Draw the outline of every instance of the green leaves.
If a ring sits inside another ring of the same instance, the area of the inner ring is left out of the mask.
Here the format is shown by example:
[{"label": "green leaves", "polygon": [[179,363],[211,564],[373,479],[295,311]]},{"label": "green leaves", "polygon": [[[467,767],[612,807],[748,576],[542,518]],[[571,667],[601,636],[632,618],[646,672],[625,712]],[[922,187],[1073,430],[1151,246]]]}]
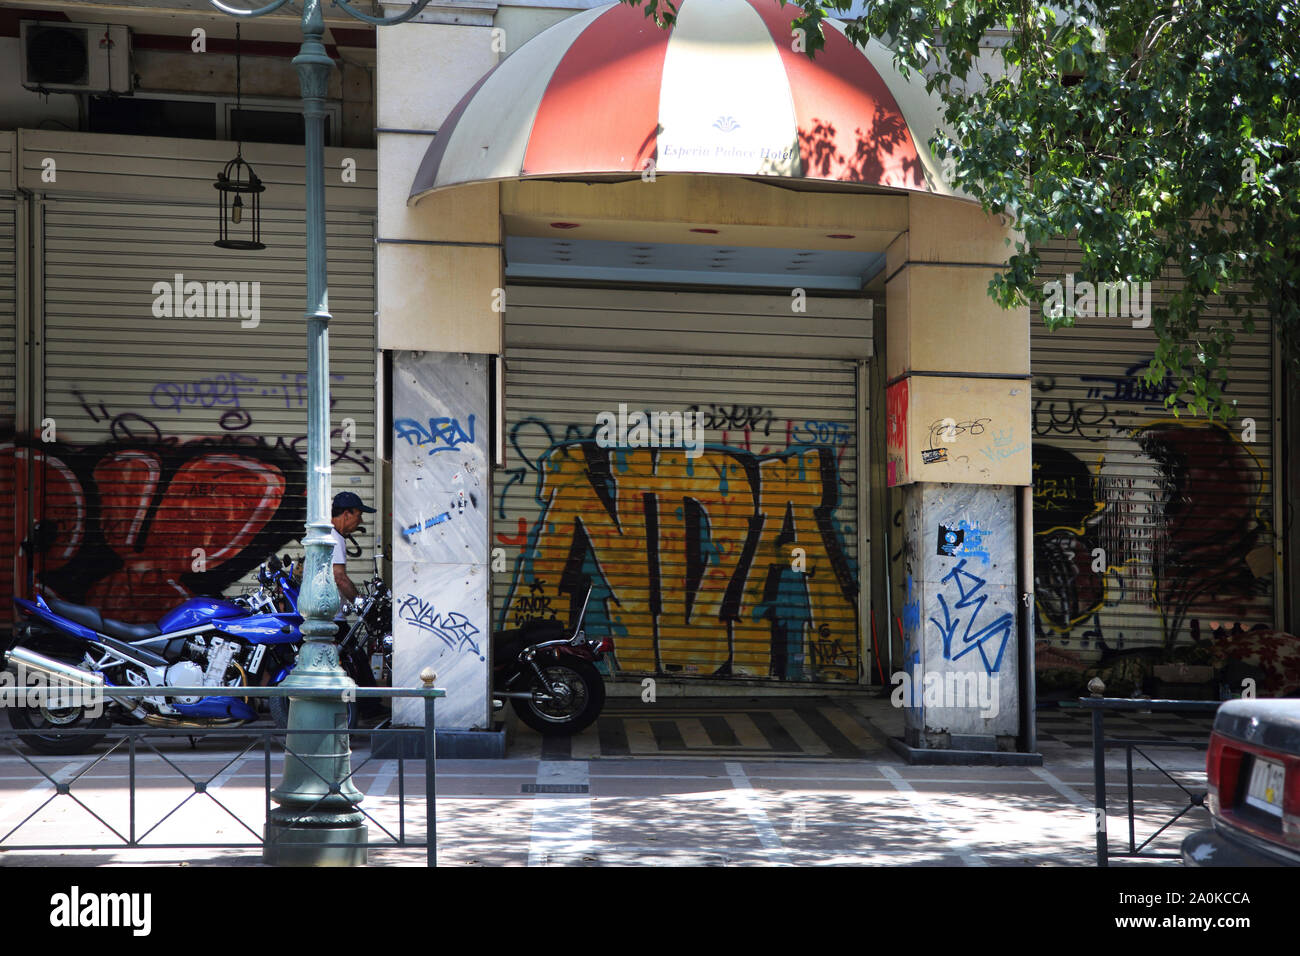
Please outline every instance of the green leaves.
[{"label": "green leaves", "polygon": [[[936,156],[952,158],[959,183],[991,213],[1009,215],[1031,249],[1063,234],[1075,237],[1083,253],[1082,279],[1094,282],[1171,280],[1175,291],[1151,315],[1158,340],[1149,374],[1152,385],[1171,378],[1176,388],[1170,407],[1223,418],[1235,413],[1222,394],[1236,329],[1253,330],[1250,307],[1268,312],[1293,372],[1300,373],[1300,46],[1293,32],[1297,3],[1265,0],[1196,4],[1136,0],[1106,4],[1076,0],[1048,5],[1017,0],[876,0],[847,25],[849,38],[888,37],[899,70],[921,74],[944,105],[948,130],[932,143]],[[1039,257],[1019,243],[989,287],[989,295],[1004,306],[1043,301]],[[810,22],[847,11],[849,2],[798,2]],[[1000,69],[981,66],[988,79],[976,90],[963,85],[980,54],[996,56]],[[1068,317],[1043,317],[1050,328],[1070,323]]]}]

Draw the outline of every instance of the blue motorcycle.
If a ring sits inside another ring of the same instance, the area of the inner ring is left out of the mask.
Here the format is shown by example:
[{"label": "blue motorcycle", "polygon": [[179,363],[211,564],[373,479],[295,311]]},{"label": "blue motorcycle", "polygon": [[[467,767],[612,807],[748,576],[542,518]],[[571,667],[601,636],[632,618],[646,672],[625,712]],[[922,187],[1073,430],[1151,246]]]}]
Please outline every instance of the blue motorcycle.
[{"label": "blue motorcycle", "polygon": [[[361,584],[361,593],[352,604],[344,603],[345,612],[355,615],[355,621],[340,627],[337,642],[340,666],[356,685],[366,687],[391,685],[393,644],[391,594],[380,574],[377,556],[373,580]],[[273,556],[259,573],[259,589],[247,599],[251,610],[267,614],[286,613],[298,614],[298,584],[294,574],[295,566],[286,555],[283,562]],[[371,698],[361,702],[350,702],[348,706],[348,727],[356,727],[362,717],[383,717],[383,707]],[[287,727],[289,702],[286,697],[268,698],[268,714],[278,727]],[[268,672],[268,684],[279,685],[293,668],[298,648],[298,644],[293,645],[294,658],[274,673]],[[302,617],[294,617],[298,624]]]},{"label": "blue motorcycle", "polygon": [[[89,751],[104,735],[62,733],[70,728],[104,729],[116,723],[178,728],[241,725],[259,717],[254,705],[237,693],[241,685],[277,685],[292,669],[302,637],[292,567],[273,557],[258,570],[259,589],[251,596],[236,598],[194,597],[168,613],[155,624],[130,624],[103,617],[97,608],[39,595],[32,601],[14,598],[23,618],[2,656],[4,667],[18,674],[17,688],[43,686],[43,695],[27,694],[6,709],[13,728],[32,732],[23,738],[34,750],[49,754],[75,754]],[[230,688],[229,694],[206,697],[156,695],[107,699],[94,691],[103,686],[160,686]]]}]

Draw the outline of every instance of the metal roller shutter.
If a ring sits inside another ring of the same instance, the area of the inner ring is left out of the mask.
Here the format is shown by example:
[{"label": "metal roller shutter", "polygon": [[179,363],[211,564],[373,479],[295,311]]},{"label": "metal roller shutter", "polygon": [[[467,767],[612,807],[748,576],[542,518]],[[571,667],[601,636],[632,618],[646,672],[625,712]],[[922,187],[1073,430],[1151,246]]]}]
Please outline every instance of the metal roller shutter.
[{"label": "metal roller shutter", "polygon": [[[1228,397],[1236,400],[1240,417],[1224,425],[1183,414],[1176,418],[1162,404],[1166,391],[1149,389],[1141,379],[1155,347],[1152,329],[1134,329],[1132,316],[1076,319],[1076,327],[1048,333],[1035,313],[1032,326],[1035,566],[1038,637],[1065,655],[1040,652],[1040,667],[1096,658],[1103,641],[1110,650],[1172,646],[1215,631],[1274,624],[1275,570],[1280,567],[1274,547],[1274,414],[1270,387],[1273,371],[1272,333],[1266,320],[1258,318],[1254,334],[1237,334]],[[1079,270],[1078,247],[1063,240],[1043,250],[1045,280]],[[1152,307],[1169,295],[1172,279],[1153,284]]]},{"label": "metal roller shutter", "polygon": [[[306,361],[303,220],[301,210],[263,209],[264,252],[235,252],[214,248],[211,206],[170,203],[48,199],[44,206],[44,414],[57,424],[57,442],[45,445],[37,508],[49,538],[39,570],[45,583],[66,598],[100,605],[109,615],[131,621],[153,620],[189,593],[236,592],[259,562],[273,552],[299,551],[305,510]],[[375,360],[373,330],[373,236],[371,223],[353,213],[329,216],[333,487],[356,491],[366,502],[375,502]],[[158,316],[177,281],[203,283],[202,315]],[[257,325],[239,314],[220,316],[220,282],[239,282],[246,313],[258,308]],[[366,560],[353,561],[353,580],[373,574],[373,536],[356,536]]]},{"label": "metal roller shutter", "polygon": [[[17,368],[17,208],[14,199],[0,196],[0,590],[6,605],[10,605],[9,596],[15,593],[14,582],[17,566],[15,542],[22,537],[19,527],[18,500],[18,481],[14,443],[17,424],[17,395],[16,390]],[[0,625],[8,626],[11,611],[7,607],[0,615]]]},{"label": "metal roller shutter", "polygon": [[[587,632],[612,634],[616,647],[612,668],[619,672],[812,681],[855,681],[858,677],[858,425],[855,415],[858,363],[851,360],[727,354],[742,336],[717,333],[712,354],[677,353],[673,335],[661,333],[661,349],[631,348],[615,349],[619,328],[593,328],[593,316],[614,308],[619,292],[593,297],[588,310],[534,308],[527,302],[532,290],[510,290],[507,318],[507,472],[496,481],[495,544],[506,549],[508,572],[493,575],[497,625],[511,628],[536,617],[568,620],[573,593],[589,578],[594,585]],[[631,412],[700,412],[705,448],[693,459],[680,448],[602,448],[596,442],[598,413],[618,414],[622,405]],[[679,323],[669,315],[641,309],[639,323],[645,332]],[[693,315],[692,327],[702,333],[717,322],[717,315]],[[519,339],[577,346],[564,348],[519,345]],[[569,323],[587,326],[582,336],[573,336]]]},{"label": "metal roller shutter", "polygon": [[16,402],[16,366],[17,350],[16,327],[17,262],[16,251],[16,203],[11,199],[0,196],[0,433],[7,437],[11,434],[15,424]]}]

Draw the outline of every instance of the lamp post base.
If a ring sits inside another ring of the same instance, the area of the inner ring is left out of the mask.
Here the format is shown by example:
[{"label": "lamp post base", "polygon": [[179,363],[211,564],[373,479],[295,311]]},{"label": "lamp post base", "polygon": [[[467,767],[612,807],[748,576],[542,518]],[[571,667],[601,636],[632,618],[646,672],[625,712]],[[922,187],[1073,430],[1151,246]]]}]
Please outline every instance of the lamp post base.
[{"label": "lamp post base", "polygon": [[284,824],[271,821],[264,826],[263,863],[275,866],[364,866],[367,862],[368,828],[364,823],[337,827],[323,827],[298,824]]}]

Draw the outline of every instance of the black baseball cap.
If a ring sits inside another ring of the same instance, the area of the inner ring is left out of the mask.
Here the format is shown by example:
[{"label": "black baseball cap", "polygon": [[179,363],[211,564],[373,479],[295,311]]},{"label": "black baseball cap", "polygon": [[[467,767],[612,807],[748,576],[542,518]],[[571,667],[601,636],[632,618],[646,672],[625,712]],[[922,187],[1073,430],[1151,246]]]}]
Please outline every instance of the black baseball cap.
[{"label": "black baseball cap", "polygon": [[349,491],[344,491],[336,495],[333,500],[332,509],[336,515],[344,511],[355,508],[360,510],[364,513],[375,513],[376,509],[364,505],[358,495]]}]

